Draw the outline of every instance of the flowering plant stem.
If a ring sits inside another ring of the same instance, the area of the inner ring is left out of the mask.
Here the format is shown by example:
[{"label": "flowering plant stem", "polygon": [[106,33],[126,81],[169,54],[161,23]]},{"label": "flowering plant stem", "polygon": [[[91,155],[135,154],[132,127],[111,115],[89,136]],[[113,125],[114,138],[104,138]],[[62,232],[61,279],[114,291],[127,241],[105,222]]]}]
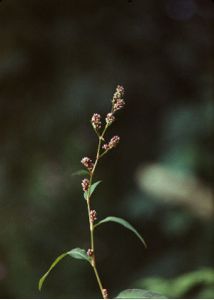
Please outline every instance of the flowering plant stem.
[{"label": "flowering plant stem", "polygon": [[75,248],[60,255],[59,255],[51,265],[46,273],[40,278],[38,287],[40,291],[44,282],[51,271],[65,256],[69,256],[76,259],[83,260],[89,262],[93,269],[98,283],[101,294],[104,299],[108,299],[108,291],[105,287],[104,289],[96,265],[95,247],[94,238],[94,230],[99,226],[107,222],[113,222],[121,225],[131,231],[140,239],[142,243],[146,246],[145,242],[142,237],[132,225],[125,220],[121,218],[113,216],[109,216],[98,222],[94,223],[95,220],[97,220],[96,211],[91,208],[91,197],[94,191],[98,185],[101,181],[93,182],[93,180],[96,168],[99,161],[105,154],[117,146],[120,140],[119,136],[113,136],[108,143],[103,144],[105,141],[104,136],[108,128],[115,120],[115,113],[124,107],[125,103],[123,99],[124,92],[124,88],[122,86],[118,85],[112,99],[112,107],[110,112],[106,116],[105,120],[105,124],[101,130],[102,126],[101,117],[98,113],[94,113],[91,119],[91,124],[98,138],[98,143],[96,155],[94,163],[89,157],[85,157],[80,161],[86,169],[81,171],[81,173],[87,174],[88,178],[84,178],[81,183],[87,205],[88,215],[90,234],[90,249],[87,250],[79,248]]},{"label": "flowering plant stem", "polygon": [[[90,240],[91,248],[93,255],[91,262],[92,267],[94,271],[99,287],[103,298],[105,299],[106,297],[104,289],[98,272],[96,266],[95,248],[94,241],[94,226],[93,221],[90,216],[91,209],[90,204],[90,193],[88,193],[87,198],[87,202],[88,214],[90,230]],[[99,138],[99,140],[97,150],[96,158],[92,171],[90,171],[89,184],[88,190],[90,191],[94,174],[96,169],[96,167],[100,158],[100,153],[102,141],[104,139],[104,135],[108,127],[108,125],[107,123],[101,135],[97,137]]]}]

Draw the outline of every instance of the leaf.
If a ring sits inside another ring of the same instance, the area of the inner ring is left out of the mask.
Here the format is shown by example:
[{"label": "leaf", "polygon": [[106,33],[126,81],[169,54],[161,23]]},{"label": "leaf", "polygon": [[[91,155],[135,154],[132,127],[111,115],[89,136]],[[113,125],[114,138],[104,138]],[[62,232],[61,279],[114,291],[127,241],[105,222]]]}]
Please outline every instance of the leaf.
[{"label": "leaf", "polygon": [[90,262],[90,258],[87,254],[85,250],[80,248],[74,248],[72,250],[62,254],[55,259],[55,260],[51,265],[47,272],[40,278],[38,286],[40,292],[44,282],[51,271],[64,257],[68,255],[76,259],[87,260],[89,262]]},{"label": "leaf", "polygon": [[47,272],[40,278],[38,287],[41,292],[41,289],[45,280],[49,274],[50,272],[59,262],[60,261],[68,254],[66,253],[64,253],[62,254],[56,258],[54,262],[51,265]]},{"label": "leaf", "polygon": [[[205,290],[210,287],[214,287],[214,270],[211,268],[201,268],[201,269],[173,278],[151,277],[140,279],[136,281],[137,287],[144,288],[150,290],[155,290],[159,293],[165,295],[170,298],[175,298],[177,299],[186,298],[187,294],[191,291],[198,286],[203,285]],[[197,298],[205,298],[201,296]]]},{"label": "leaf", "polygon": [[128,289],[119,293],[116,298],[127,299],[166,299],[166,297],[158,293],[147,290],[139,289]]},{"label": "leaf", "polygon": [[98,181],[92,184],[90,188],[90,197],[96,188],[101,182],[101,181],[102,180]]},{"label": "leaf", "polygon": [[114,222],[119,224],[125,227],[130,230],[140,239],[143,244],[144,244],[145,248],[147,248],[147,246],[143,238],[142,237],[132,225],[125,220],[124,219],[112,216],[109,216],[102,220],[98,223],[94,225],[94,229],[95,228],[103,223],[110,222]]},{"label": "leaf", "polygon": [[72,176],[84,176],[89,175],[89,172],[86,170],[82,169],[77,171],[73,173],[72,172]]},{"label": "leaf", "polygon": [[87,201],[87,197],[90,197],[96,188],[101,182],[102,181],[98,181],[96,182],[91,185],[89,190],[84,193],[84,197]]},{"label": "leaf", "polygon": [[76,248],[66,253],[76,259],[86,260],[90,262],[90,259],[85,250],[80,248]]}]

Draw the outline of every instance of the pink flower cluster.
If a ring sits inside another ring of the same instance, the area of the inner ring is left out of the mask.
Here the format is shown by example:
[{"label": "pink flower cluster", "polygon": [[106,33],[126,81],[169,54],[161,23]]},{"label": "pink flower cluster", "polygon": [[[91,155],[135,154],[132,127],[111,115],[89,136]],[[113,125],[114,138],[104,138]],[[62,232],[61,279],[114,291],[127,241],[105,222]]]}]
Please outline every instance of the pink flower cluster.
[{"label": "pink flower cluster", "polygon": [[[114,122],[115,118],[114,113],[124,107],[125,103],[122,97],[124,96],[124,89],[122,86],[118,85],[116,88],[116,90],[113,96],[112,103],[112,111],[109,113],[107,115],[105,119],[107,125],[111,125]],[[97,113],[94,113],[91,119],[91,123],[93,127],[96,131],[100,129],[102,124],[101,121],[101,115]]]},{"label": "pink flower cluster", "polygon": [[113,114],[114,113],[108,113],[105,120],[106,120],[106,123],[110,125],[111,124],[114,122],[115,118]]},{"label": "pink flower cluster", "polygon": [[82,188],[84,192],[87,191],[88,191],[89,185],[89,180],[87,179],[83,179],[81,184],[82,186]]},{"label": "pink flower cluster", "polygon": [[96,220],[97,220],[97,214],[95,210],[90,210],[90,219],[92,223]]},{"label": "pink flower cluster", "polygon": [[122,109],[124,107],[125,103],[123,99],[124,93],[124,88],[122,86],[118,85],[114,94],[113,97],[112,101],[113,105],[113,112],[117,112],[115,111]]},{"label": "pink flower cluster", "polygon": [[94,165],[91,159],[87,157],[84,157],[81,161],[81,162],[90,172],[92,170]]},{"label": "pink flower cluster", "polygon": [[94,113],[91,119],[91,122],[94,129],[96,129],[96,130],[101,128],[101,118],[100,114],[95,113],[95,115]]},{"label": "pink flower cluster", "polygon": [[120,137],[119,136],[116,136],[112,137],[112,138],[108,144],[104,144],[102,147],[105,151],[108,150],[112,149],[112,148],[116,147],[120,140]]}]

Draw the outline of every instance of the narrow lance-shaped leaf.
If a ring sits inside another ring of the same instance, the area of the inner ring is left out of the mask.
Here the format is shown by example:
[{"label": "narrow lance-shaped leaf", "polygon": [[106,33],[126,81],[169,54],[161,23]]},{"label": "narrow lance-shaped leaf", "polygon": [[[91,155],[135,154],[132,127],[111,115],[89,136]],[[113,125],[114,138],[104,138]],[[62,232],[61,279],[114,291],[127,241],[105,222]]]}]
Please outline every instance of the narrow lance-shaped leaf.
[{"label": "narrow lance-shaped leaf", "polygon": [[100,181],[96,181],[98,182],[93,183],[88,191],[84,192],[84,197],[87,201],[87,197],[90,197],[95,190],[97,186],[102,182]]},{"label": "narrow lance-shaped leaf", "polygon": [[61,260],[68,254],[66,253],[64,253],[62,254],[56,258],[54,262],[51,265],[47,272],[40,278],[38,287],[40,291],[42,287],[45,280],[51,271],[59,262]]},{"label": "narrow lance-shaped leaf", "polygon": [[139,238],[146,248],[147,248],[147,246],[143,238],[142,237],[134,227],[129,223],[125,220],[124,219],[112,216],[108,216],[110,217],[107,217],[96,224],[94,225],[94,229],[95,228],[104,223],[109,222],[114,222],[119,224],[130,230]]},{"label": "narrow lance-shaped leaf", "polygon": [[40,278],[38,286],[40,292],[44,282],[51,271],[64,257],[68,255],[76,259],[86,260],[90,262],[90,259],[87,254],[85,250],[80,248],[74,248],[72,250],[62,254],[56,258],[54,262],[51,265],[47,272]]},{"label": "narrow lance-shaped leaf", "polygon": [[73,249],[71,251],[67,252],[67,254],[76,259],[78,259],[90,261],[90,258],[87,254],[85,250],[80,248],[77,248]]},{"label": "narrow lance-shaped leaf", "polygon": [[166,297],[158,293],[147,290],[139,289],[128,289],[119,293],[116,298],[123,299],[166,299]]},{"label": "narrow lance-shaped leaf", "polygon": [[83,170],[79,170],[73,173],[72,172],[72,176],[85,176],[89,175],[89,172],[87,170],[81,169]]}]

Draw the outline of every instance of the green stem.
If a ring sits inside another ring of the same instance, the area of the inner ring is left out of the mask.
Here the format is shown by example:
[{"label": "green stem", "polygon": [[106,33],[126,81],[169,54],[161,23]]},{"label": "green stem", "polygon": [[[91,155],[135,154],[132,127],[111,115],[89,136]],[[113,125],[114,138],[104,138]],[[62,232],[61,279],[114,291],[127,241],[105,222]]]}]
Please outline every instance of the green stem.
[{"label": "green stem", "polygon": [[101,158],[110,150],[109,149],[105,150],[102,154],[101,153],[99,157]]},{"label": "green stem", "polygon": [[103,287],[99,276],[98,272],[96,268],[96,266],[93,267],[95,274],[101,293],[103,298],[105,299],[103,292]]},{"label": "green stem", "polygon": [[[90,230],[90,239],[91,249],[93,253],[92,261],[91,264],[93,268],[98,284],[103,298],[105,298],[104,294],[103,293],[103,286],[99,275],[96,266],[95,248],[94,243],[94,227],[93,222],[90,218],[90,213],[91,209],[90,204],[90,193],[88,193],[87,200],[87,205],[89,222]],[[101,135],[97,137],[99,138],[99,140],[97,150],[95,162],[92,171],[90,172],[89,187],[89,192],[91,187],[94,173],[100,157],[101,157],[100,154],[101,146],[104,135],[108,127],[107,123]]]},{"label": "green stem", "polygon": [[96,265],[95,253],[94,240],[94,228],[93,224],[90,219],[90,208],[89,201],[87,206],[88,208],[89,223],[90,227],[90,236],[91,250],[93,251],[93,255],[91,263],[91,265],[94,271],[102,296],[104,298],[103,292],[103,288],[102,283],[97,270]]}]

